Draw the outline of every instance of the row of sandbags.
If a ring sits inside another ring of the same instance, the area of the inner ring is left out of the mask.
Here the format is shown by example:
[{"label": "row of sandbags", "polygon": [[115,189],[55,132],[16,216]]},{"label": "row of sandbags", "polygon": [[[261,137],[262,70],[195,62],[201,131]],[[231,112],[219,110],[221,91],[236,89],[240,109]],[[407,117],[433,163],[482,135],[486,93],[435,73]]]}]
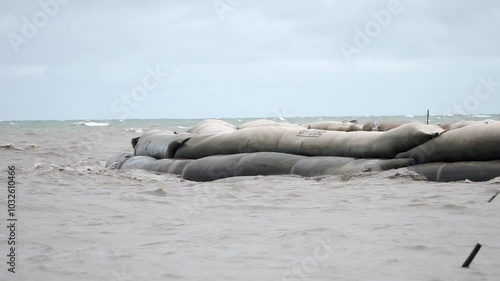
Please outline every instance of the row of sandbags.
[{"label": "row of sandbags", "polygon": [[108,161],[107,167],[124,169],[137,168],[180,175],[187,180],[205,181],[234,176],[292,174],[306,176],[333,175],[366,171],[379,171],[404,167],[426,176],[429,180],[446,181],[469,179],[478,181],[487,180],[498,175],[500,155],[500,122],[490,122],[469,121],[453,124],[445,129],[438,126],[415,123],[408,123],[383,132],[348,131],[337,131],[310,129],[300,125],[263,120],[252,121],[238,127],[220,120],[205,120],[192,127],[185,133],[179,134],[168,131],[152,131],[132,140],[135,156],[125,154],[114,157]]},{"label": "row of sandbags", "polygon": [[422,175],[431,181],[439,181],[444,182],[464,180],[479,181],[486,181],[500,176],[500,161],[487,161],[444,163],[434,163],[415,165],[413,159],[391,159],[387,160],[377,159],[359,159],[343,157],[311,157],[271,152],[259,152],[228,155],[216,155],[194,160],[184,159],[158,159],[147,156],[135,156],[126,153],[117,155],[109,160],[106,164],[106,168],[117,169],[141,169],[178,175],[187,180],[198,181],[211,181],[228,177],[243,176],[272,175],[284,175],[288,174],[308,177],[326,175],[341,175],[351,173],[382,171],[401,168],[405,167]]},{"label": "row of sandbags", "polygon": [[[135,156],[151,156],[159,159],[168,158],[177,158],[196,159],[214,155],[224,155],[242,153],[265,152],[276,152],[308,156],[338,156],[343,157],[366,158],[393,159],[398,154],[409,150],[438,136],[445,131],[441,127],[426,125],[414,122],[402,125],[386,132],[367,132],[361,131],[353,132],[331,131],[280,126],[260,126],[231,131],[214,133],[198,133],[208,127],[204,127],[198,130],[191,130],[187,133],[177,134],[166,131],[153,131],[146,133],[134,141]],[[211,124],[216,127],[220,124]]]},{"label": "row of sandbags", "polygon": [[402,124],[392,123],[383,123],[379,124],[375,122],[369,122],[363,125],[359,124],[356,120],[346,121],[321,121],[302,124],[295,124],[284,122],[277,122],[272,120],[262,119],[250,121],[238,126],[229,123],[222,120],[214,119],[207,119],[209,120],[204,120],[194,126],[187,131],[190,133],[209,133],[228,132],[241,129],[245,129],[259,127],[267,127],[271,126],[297,128],[313,129],[335,131],[343,131],[347,132],[360,131],[385,131],[399,126]]},{"label": "row of sandbags", "polygon": [[[481,161],[500,160],[500,122],[492,123],[473,123],[448,131],[436,126],[417,123],[408,123],[385,132],[366,132],[362,131],[352,132],[330,131],[284,126],[261,126],[216,133],[198,133],[194,132],[179,134],[167,131],[152,131],[144,134],[133,142],[136,156],[151,156],[159,159],[166,158],[177,158],[196,159],[214,155],[224,155],[241,153],[264,152],[276,152],[308,156],[331,156],[386,159],[399,158],[412,158],[418,163],[467,161]],[[221,125],[207,122],[205,126],[212,127]]]},{"label": "row of sandbags", "polygon": [[[333,131],[343,131],[347,132],[362,131],[387,131],[393,129],[402,125],[402,123],[394,122],[368,122],[364,124],[359,124],[357,120],[345,121],[320,121],[302,124],[293,124],[285,122],[277,122],[272,120],[262,119],[247,122],[239,126],[236,126],[225,121],[216,119],[208,119],[200,122],[188,130],[188,133],[204,133],[202,134],[228,132],[238,130],[259,127],[277,126],[279,127],[300,128]],[[484,120],[482,121],[462,121],[452,124],[440,124],[436,125],[447,131],[449,131],[470,125],[494,123],[496,121],[490,120]]]},{"label": "row of sandbags", "polygon": [[410,166],[415,162],[411,159],[359,159],[343,157],[311,157],[272,152],[259,152],[255,153],[244,153],[228,155],[215,155],[193,160],[185,159],[158,159],[148,156],[135,156],[125,153],[114,156],[106,164],[106,168],[119,169],[142,169],[164,173],[180,175],[185,179],[196,181],[210,181],[227,177],[265,175],[278,175],[291,174],[307,177],[323,175],[338,175],[349,173],[380,171]]}]

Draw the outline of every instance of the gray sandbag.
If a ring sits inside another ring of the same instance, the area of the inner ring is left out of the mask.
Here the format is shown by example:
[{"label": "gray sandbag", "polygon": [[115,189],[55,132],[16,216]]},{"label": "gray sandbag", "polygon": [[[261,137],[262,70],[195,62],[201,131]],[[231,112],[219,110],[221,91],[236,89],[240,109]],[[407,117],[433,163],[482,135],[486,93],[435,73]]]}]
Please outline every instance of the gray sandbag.
[{"label": "gray sandbag", "polygon": [[274,126],[249,128],[228,133],[211,135],[196,135],[185,142],[175,151],[175,158],[197,159],[212,155],[260,152],[276,152],[310,156],[337,156],[361,158],[393,158],[398,153],[406,151],[439,135],[444,130],[436,126],[417,123],[409,123],[386,132],[368,132],[360,131],[354,132],[324,131],[318,130],[278,127]]},{"label": "gray sandbag", "polygon": [[[171,159],[156,159],[155,157],[155,161],[152,162],[140,167],[136,167],[139,168],[157,172],[164,173],[169,173],[169,170],[170,166],[177,160]],[[139,157],[141,156],[136,156]],[[142,156],[145,157],[147,156]]]},{"label": "gray sandbag", "polygon": [[128,169],[139,169],[150,170],[149,168],[151,164],[155,163],[158,159],[148,156],[133,156],[135,157],[130,157],[125,160],[121,165],[119,169],[127,170]]},{"label": "gray sandbag", "polygon": [[181,175],[185,167],[191,160],[179,159],[155,159],[155,161],[148,163],[147,164],[136,168],[139,168],[157,172],[164,173],[179,175]]},{"label": "gray sandbag", "polygon": [[461,128],[467,126],[471,125],[484,124],[488,124],[496,122],[492,120],[484,120],[482,121],[461,121],[450,125],[446,124],[445,125],[441,125],[441,127],[447,131],[449,131]]},{"label": "gray sandbag", "polygon": [[457,129],[451,130],[432,140],[403,153],[399,153],[395,158],[414,158],[417,164],[433,162],[448,162],[471,161],[481,161],[500,160],[500,122],[495,123],[470,125]]},{"label": "gray sandbag", "polygon": [[[105,165],[106,168],[113,169],[121,169],[125,170],[130,169],[142,169],[156,171],[155,166],[159,166],[161,163],[158,162],[157,159],[149,156],[135,156],[129,153],[124,153],[116,155],[110,158]],[[173,160],[167,159],[171,161]]]},{"label": "gray sandbag", "polygon": [[193,126],[187,130],[187,133],[198,134],[207,134],[222,133],[236,131],[237,127],[227,122],[222,120],[212,119],[208,119],[200,122]]},{"label": "gray sandbag", "polygon": [[388,122],[384,122],[380,123],[376,122],[367,122],[362,126],[362,130],[365,131],[388,131],[392,129],[396,128],[402,125],[403,124],[398,123]]},{"label": "gray sandbag", "polygon": [[298,131],[298,129],[282,128],[284,127],[267,126],[269,127],[261,127],[249,128],[242,130],[238,130],[230,133],[207,135],[198,135],[194,136],[188,141],[178,148],[175,154],[175,158],[196,159],[214,155],[223,155],[243,153],[261,152],[265,151],[272,152],[277,152],[277,145],[283,133],[289,130],[293,130]]},{"label": "gray sandbag", "polygon": [[122,164],[129,158],[134,156],[133,155],[129,153],[120,153],[122,154],[118,154],[112,157],[106,162],[105,167],[105,168],[114,169],[120,169]]},{"label": "gray sandbag", "polygon": [[277,122],[272,120],[264,119],[257,119],[259,120],[255,120],[247,122],[243,124],[238,127],[239,129],[243,129],[259,127],[266,127],[270,126],[283,127],[289,127],[294,128],[305,127],[303,126],[289,123],[285,122]]},{"label": "gray sandbag", "polygon": [[291,174],[291,170],[297,162],[306,156],[302,156],[282,153],[270,152],[259,152],[255,153],[251,153],[245,154],[243,158],[237,163],[235,176],[243,176],[266,175],[276,175]]},{"label": "gray sandbag", "polygon": [[285,133],[278,145],[278,151],[288,153],[311,156],[336,156],[360,158],[373,158],[392,159],[397,153],[408,150],[437,136],[444,131],[436,126],[417,123],[408,123],[392,130],[385,132],[369,132],[361,131],[351,132],[317,131],[303,130],[296,135],[291,132]]},{"label": "gray sandbag", "polygon": [[189,140],[193,134],[176,134],[170,131],[162,131],[154,130],[156,131],[151,131],[144,134],[139,137],[134,148],[136,156],[149,156],[160,159],[167,158],[174,158],[175,153],[178,148],[185,142]]},{"label": "gray sandbag", "polygon": [[347,173],[353,173],[377,171],[382,171],[410,166],[414,163],[413,159],[390,159],[386,160],[380,159],[359,159],[344,157],[322,157],[305,157],[296,163],[291,172],[292,174],[309,177],[324,175],[339,175]]},{"label": "gray sandbag", "polygon": [[444,162],[421,164],[409,167],[407,167],[409,170],[414,171],[426,177],[430,181],[446,182],[468,180],[476,182],[487,181],[500,176],[500,161],[475,161],[473,162],[465,162],[443,163]]},{"label": "gray sandbag", "polygon": [[333,131],[343,131],[347,132],[356,131],[361,131],[363,127],[363,126],[355,122],[341,121],[321,121],[317,122],[309,123],[304,126],[310,129],[324,130]]},{"label": "gray sandbag", "polygon": [[153,171],[157,172],[173,174],[177,175],[181,175],[184,168],[191,160],[181,159],[158,159],[148,156],[135,156],[129,153],[124,153],[116,155],[110,158],[105,165],[106,168],[113,169],[140,169]]},{"label": "gray sandbag", "polygon": [[167,173],[178,175],[182,175],[183,172],[185,168],[192,160],[184,159],[175,159],[175,161],[169,165],[169,167],[167,171]]},{"label": "gray sandbag", "polygon": [[216,155],[203,158],[191,161],[186,165],[182,174],[182,178],[193,181],[211,181],[224,178],[236,176],[236,168],[238,163],[246,154],[235,154],[233,155]]}]

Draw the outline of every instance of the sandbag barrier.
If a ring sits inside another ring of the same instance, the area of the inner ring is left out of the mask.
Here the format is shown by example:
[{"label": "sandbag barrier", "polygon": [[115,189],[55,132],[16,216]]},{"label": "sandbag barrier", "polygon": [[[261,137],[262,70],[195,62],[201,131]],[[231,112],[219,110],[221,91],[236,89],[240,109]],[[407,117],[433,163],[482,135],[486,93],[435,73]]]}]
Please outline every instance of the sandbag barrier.
[{"label": "sandbag barrier", "polygon": [[[127,154],[117,155],[108,161],[106,167],[118,169],[143,169],[179,175],[186,179],[196,181],[207,181],[236,176],[271,175],[290,174],[304,176],[334,175],[372,171],[381,171],[405,167],[420,174],[433,181],[455,181],[468,179],[474,181],[485,181],[500,176],[500,122],[461,122],[447,126],[426,125],[414,122],[396,126],[386,131],[359,131],[358,123],[329,121],[299,125],[263,120],[252,121],[238,127],[224,121],[216,120],[205,120],[194,126],[185,133],[179,134],[167,131],[152,131],[132,140],[135,155]],[[333,130],[309,129],[313,127]]]},{"label": "sandbag barrier", "polygon": [[153,131],[147,133],[140,137],[134,149],[137,156],[149,156],[157,158],[175,158],[196,159],[214,155],[222,155],[259,152],[276,152],[308,156],[335,156],[359,158],[369,158],[392,159],[399,153],[405,152],[440,135],[444,130],[438,126],[426,125],[414,122],[402,125],[386,132],[371,132],[361,131],[347,132],[275,126],[265,126],[253,127],[227,132],[204,134],[182,134],[176,135],[170,132]]},{"label": "sandbag barrier", "polygon": [[106,164],[106,168],[117,169],[141,169],[178,175],[187,180],[198,181],[211,181],[228,177],[243,176],[272,175],[284,175],[288,174],[309,177],[321,175],[341,175],[347,173],[354,173],[380,171],[410,166],[414,163],[413,159],[359,159],[343,157],[330,157],[326,156],[312,157],[272,152],[258,152],[227,155],[215,155],[193,160],[187,159],[158,159],[148,156],[133,156],[132,154],[124,153],[112,157]]}]

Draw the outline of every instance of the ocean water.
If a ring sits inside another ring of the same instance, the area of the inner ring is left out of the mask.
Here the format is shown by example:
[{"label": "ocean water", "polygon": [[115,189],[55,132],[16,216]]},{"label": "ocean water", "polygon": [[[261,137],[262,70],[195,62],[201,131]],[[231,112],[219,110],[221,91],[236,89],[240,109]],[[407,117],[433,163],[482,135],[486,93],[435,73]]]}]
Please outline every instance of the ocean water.
[{"label": "ocean water", "polygon": [[[500,198],[487,202],[500,188],[500,179],[482,183],[463,182],[451,183],[426,182],[411,172],[400,171],[306,178],[291,176],[264,176],[234,178],[205,183],[188,182],[175,176],[138,170],[121,171],[104,169],[104,163],[116,153],[133,151],[129,140],[150,129],[185,130],[200,120],[161,120],[0,121],[0,158],[3,168],[0,208],[2,227],[0,231],[0,280],[340,280],[498,280],[500,248]],[[8,272],[9,234],[6,225],[8,216],[7,191],[7,166],[16,166],[16,273]],[[369,117],[336,117],[286,118],[286,122],[301,123],[322,120],[392,121],[396,122],[425,121],[425,116],[401,116]],[[500,115],[480,115],[476,116],[431,116],[431,123],[451,123],[463,120],[500,120]],[[483,245],[469,269],[460,267],[476,243]],[[250,119],[225,119],[238,126]]]}]

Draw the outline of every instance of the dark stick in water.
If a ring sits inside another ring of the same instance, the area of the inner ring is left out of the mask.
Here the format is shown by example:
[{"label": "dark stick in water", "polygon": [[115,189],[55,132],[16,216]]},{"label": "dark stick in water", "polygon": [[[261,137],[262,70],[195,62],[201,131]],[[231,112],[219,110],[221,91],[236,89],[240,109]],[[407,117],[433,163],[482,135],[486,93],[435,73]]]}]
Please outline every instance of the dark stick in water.
[{"label": "dark stick in water", "polygon": [[471,262],[472,262],[476,255],[479,251],[481,247],[481,244],[477,243],[473,250],[464,263],[463,262],[462,268],[468,268]]},{"label": "dark stick in water", "polygon": [[497,193],[490,198],[487,202],[490,203],[494,200],[497,195],[500,194],[500,191],[497,192]]}]

